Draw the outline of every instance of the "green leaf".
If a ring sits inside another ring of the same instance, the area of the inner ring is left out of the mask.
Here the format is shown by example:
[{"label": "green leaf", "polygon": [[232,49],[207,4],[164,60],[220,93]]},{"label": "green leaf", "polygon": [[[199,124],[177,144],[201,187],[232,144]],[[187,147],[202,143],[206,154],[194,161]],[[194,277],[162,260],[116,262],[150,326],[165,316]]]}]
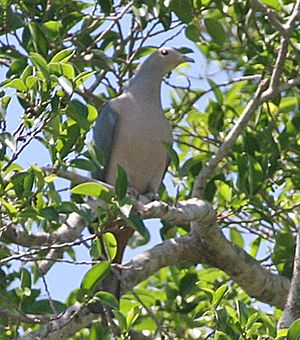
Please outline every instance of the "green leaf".
[{"label": "green leaf", "polygon": [[148,47],[143,47],[139,48],[137,52],[134,57],[134,60],[138,60],[143,57],[147,56],[154,52],[155,52],[156,48],[155,47],[147,46]]},{"label": "green leaf", "polygon": [[298,319],[294,321],[290,327],[287,334],[287,340],[299,340],[300,330],[300,319]]},{"label": "green leaf", "polygon": [[23,268],[21,270],[21,286],[23,289],[27,287],[27,288],[31,289],[31,275],[29,271],[27,269]]},{"label": "green leaf", "polygon": [[[24,312],[32,314],[52,315],[53,313],[49,300],[48,299],[46,300],[40,300],[31,302],[27,304],[24,304],[22,308]],[[52,300],[51,303],[54,307],[57,312],[60,313],[64,312],[66,308],[66,306],[62,303],[60,301]]]},{"label": "green leaf", "polygon": [[208,127],[212,134],[217,135],[224,127],[224,112],[222,106],[221,107],[218,103],[211,100],[210,99],[209,107],[209,111],[210,113],[208,121]]},{"label": "green leaf", "polygon": [[251,155],[247,154],[246,156],[242,155],[237,159],[238,165],[238,180],[237,184],[240,189],[247,194],[252,196],[252,195],[256,194],[264,183],[264,175],[263,170],[259,162]]},{"label": "green leaf", "polygon": [[230,229],[230,237],[231,241],[241,248],[245,247],[244,246],[244,241],[241,235],[241,234],[236,228],[232,227]]},{"label": "green leaf", "polygon": [[197,155],[193,157],[188,159],[182,166],[180,170],[180,172],[182,175],[183,176],[196,176],[200,171],[202,167],[202,159],[203,159],[201,155]]},{"label": "green leaf", "polygon": [[43,55],[43,56],[47,56],[48,50],[48,41],[40,27],[38,23],[33,21],[32,21],[28,23],[28,25],[29,31],[31,35],[31,40],[33,44],[34,48],[36,52]]},{"label": "green leaf", "polygon": [[180,280],[179,287],[179,292],[182,297],[186,297],[186,295],[190,295],[193,293],[193,289],[194,289],[198,280],[198,275],[195,273],[188,273]]},{"label": "green leaf", "polygon": [[30,90],[34,88],[38,81],[37,77],[32,75],[31,75],[27,77],[25,81],[25,83],[28,89]]},{"label": "green leaf", "polygon": [[100,263],[95,265],[87,272],[83,278],[81,285],[81,289],[82,288],[89,290],[93,290],[99,282],[105,278],[108,274],[110,270],[110,265],[111,265],[109,261],[104,261]]},{"label": "green leaf", "polygon": [[[15,59],[11,62],[10,67],[6,75],[8,77],[6,78],[17,75],[17,76],[22,75],[23,72],[27,65],[27,60],[24,58],[19,58]],[[22,77],[21,80],[23,80]],[[0,26],[1,28],[1,24]]]},{"label": "green leaf", "polygon": [[13,215],[17,213],[18,211],[13,205],[4,200],[0,198],[0,202],[3,207],[5,208],[8,213]]},{"label": "green leaf", "polygon": [[71,161],[70,160],[70,165],[77,168],[89,171],[90,172],[96,172],[98,169],[94,162],[88,159],[84,159],[78,158],[79,159],[75,159]]},{"label": "green leaf", "polygon": [[223,45],[226,39],[226,34],[221,23],[218,20],[210,18],[205,18],[204,21],[204,23],[208,33],[211,37],[213,41],[217,44],[221,46]]},{"label": "green leaf", "polygon": [[218,180],[216,180],[215,183],[217,187],[217,194],[222,201],[226,203],[231,203],[232,201],[232,188],[226,183],[222,181]]},{"label": "green leaf", "polygon": [[256,322],[254,323],[253,323],[249,330],[247,332],[247,336],[251,338],[253,334],[254,335],[255,335],[259,329],[263,326],[263,323],[261,322]]},{"label": "green leaf", "polygon": [[134,327],[138,332],[142,332],[146,330],[155,331],[157,330],[157,326],[154,320],[149,316],[144,315],[140,315],[139,319],[135,323]]},{"label": "green leaf", "polygon": [[19,28],[24,26],[24,22],[21,16],[13,11],[12,10],[12,9],[7,5],[11,3],[11,1],[2,0],[2,1],[1,5],[5,8],[5,12],[3,13],[0,6],[0,26],[2,30],[1,34],[12,32],[18,29]]},{"label": "green leaf", "polygon": [[94,146],[91,142],[87,142],[86,144],[88,149],[87,156],[87,157],[92,159],[95,163],[99,169],[103,169],[105,163],[104,156],[101,150],[95,147]]},{"label": "green leaf", "polygon": [[87,104],[88,114],[87,118],[88,122],[93,123],[95,122],[98,116],[98,112],[97,110],[93,105]]},{"label": "green leaf", "polygon": [[286,328],[282,329],[277,332],[277,335],[275,339],[277,340],[281,340],[286,339],[288,333],[288,329]]},{"label": "green leaf", "polygon": [[118,301],[115,296],[108,292],[104,291],[100,291],[95,294],[96,297],[100,299],[101,302],[115,309],[117,309],[119,308],[119,304]]},{"label": "green leaf", "polygon": [[72,58],[75,53],[75,50],[71,49],[72,48],[68,48],[60,51],[51,59],[50,63],[58,63],[58,62],[62,63],[66,63]]},{"label": "green leaf", "polygon": [[125,197],[127,193],[128,185],[128,180],[126,171],[118,164],[117,167],[117,174],[116,178],[115,189],[118,201],[122,201]]},{"label": "green leaf", "polygon": [[109,191],[109,189],[103,185],[99,183],[91,182],[86,182],[88,183],[83,183],[78,185],[71,189],[71,191],[73,194],[77,194],[90,196],[95,197],[99,197],[104,193],[110,192]]},{"label": "green leaf", "polygon": [[49,69],[47,63],[43,57],[40,54],[36,53],[31,53],[29,57],[35,67],[39,70],[40,70],[46,80],[50,82],[50,76]]},{"label": "green leaf", "polygon": [[140,307],[138,306],[134,306],[128,313],[126,317],[126,323],[129,330],[134,324],[140,315],[141,313]]},{"label": "green leaf", "polygon": [[59,221],[59,215],[55,208],[53,207],[45,207],[39,211],[39,215],[45,218],[46,220],[51,221]]},{"label": "green leaf", "polygon": [[114,340],[115,338],[112,333],[111,331],[112,330],[107,327],[106,327],[99,322],[97,323],[93,323],[91,327],[90,328],[90,333],[88,339],[89,340],[97,340],[101,339],[110,340]]},{"label": "green leaf", "polygon": [[123,332],[127,330],[127,324],[125,316],[120,312],[117,310],[113,310],[113,313],[114,315],[118,321],[118,325],[121,331]]},{"label": "green leaf", "polygon": [[90,124],[87,119],[88,114],[88,110],[85,104],[76,99],[70,101],[68,107],[66,111],[67,114],[79,124],[79,126],[85,130],[89,130],[90,126]]},{"label": "green leaf", "polygon": [[0,117],[1,119],[5,119],[6,114],[9,104],[11,101],[11,97],[7,96],[3,96],[0,100]]},{"label": "green leaf", "polygon": [[281,99],[279,108],[281,112],[290,112],[295,109],[296,109],[298,104],[297,103],[297,98],[295,97],[290,97],[288,96]]},{"label": "green leaf", "polygon": [[238,300],[236,301],[237,307],[237,311],[239,318],[241,326],[242,327],[244,327],[247,323],[249,316],[248,309],[244,302],[240,301],[242,300]]},{"label": "green leaf", "polygon": [[117,241],[115,237],[112,233],[108,232],[102,235],[103,242],[105,250],[105,253],[110,261],[113,261],[117,253]]},{"label": "green leaf", "polygon": [[100,68],[102,68],[108,71],[112,71],[114,68],[114,63],[111,57],[109,57],[102,51],[98,49],[93,49],[92,52],[93,58],[93,62]]},{"label": "green leaf", "polygon": [[27,91],[27,88],[24,83],[21,79],[13,79],[13,80],[5,84],[4,87],[9,87],[17,89],[18,91],[23,92]]},{"label": "green leaf", "polygon": [[261,2],[267,6],[271,7],[276,10],[280,11],[281,9],[281,5],[279,0],[261,0]]},{"label": "green leaf", "polygon": [[171,10],[173,10],[177,17],[185,23],[189,24],[192,20],[193,19],[193,15],[192,4],[190,0],[171,0],[170,7]]},{"label": "green leaf", "polygon": [[140,234],[141,238],[134,237],[136,238],[134,239],[130,239],[130,245],[131,247],[135,247],[143,245],[150,241],[150,235],[148,230],[145,226],[144,222],[142,221],[138,215],[134,214],[133,214],[126,220],[130,227],[132,228]]},{"label": "green leaf", "polygon": [[219,86],[211,79],[210,78],[208,79],[207,80],[212,89],[217,101],[219,105],[222,105],[223,103],[223,95],[222,91],[221,91]]},{"label": "green leaf", "polygon": [[75,292],[75,296],[76,300],[82,303],[86,302],[92,298],[92,292],[89,290],[81,288],[77,288]]},{"label": "green leaf", "polygon": [[275,239],[275,244],[272,255],[272,261],[276,266],[281,275],[290,278],[292,275],[295,244],[295,237],[289,232],[285,232],[281,231],[276,234]]},{"label": "green leaf", "polygon": [[218,288],[214,294],[213,301],[212,300],[212,305],[216,308],[220,303],[224,296],[228,290],[228,286],[225,284]]},{"label": "green leaf", "polygon": [[92,244],[90,252],[91,257],[95,260],[100,259],[100,258],[102,255],[102,244],[99,238],[97,238],[92,241]]},{"label": "green leaf", "polygon": [[179,165],[179,159],[178,155],[174,149],[173,149],[171,144],[163,142],[163,145],[166,149],[168,153],[169,158],[170,157],[172,164],[174,164],[175,168],[178,169]]},{"label": "green leaf", "polygon": [[63,25],[61,22],[57,21],[50,20],[50,21],[45,22],[44,25],[46,36],[48,37],[49,41],[53,41],[60,38],[61,40],[61,34],[63,30]]},{"label": "green leaf", "polygon": [[50,62],[49,67],[51,74],[55,74],[57,76],[64,76],[70,80],[73,81],[73,80],[75,76],[75,72],[74,68],[71,64],[67,63],[55,62],[57,63],[51,63]]},{"label": "green leaf", "polygon": [[258,237],[254,239],[250,244],[250,252],[249,252],[252,257],[256,257],[259,249],[259,247],[261,243],[261,237]]},{"label": "green leaf", "polygon": [[67,156],[70,152],[74,150],[75,145],[78,143],[78,139],[80,138],[80,127],[74,122],[70,122],[67,127],[64,131],[60,136],[60,139],[57,140],[56,145],[56,149],[59,153],[60,154],[60,158],[62,159]]},{"label": "green leaf", "polygon": [[27,172],[25,171],[23,172],[18,172],[11,177],[11,182],[17,195],[21,198],[28,198],[28,197],[31,193],[34,182],[34,176],[31,172]]},{"label": "green leaf", "polygon": [[97,0],[97,1],[105,15],[109,15],[112,9],[113,4],[112,1],[113,0]]},{"label": "green leaf", "polygon": [[214,339],[215,340],[231,340],[231,337],[225,334],[224,332],[218,330],[215,332]]},{"label": "green leaf", "polygon": [[88,79],[95,74],[95,71],[84,71],[77,75],[74,79],[75,86],[77,87],[81,85]]},{"label": "green leaf", "polygon": [[185,34],[187,38],[194,42],[198,42],[200,38],[200,32],[198,26],[195,24],[190,24],[186,27],[185,32]]},{"label": "green leaf", "polygon": [[248,318],[246,326],[246,329],[250,328],[253,323],[255,323],[256,320],[259,319],[259,314],[260,313],[256,312],[254,313]]}]

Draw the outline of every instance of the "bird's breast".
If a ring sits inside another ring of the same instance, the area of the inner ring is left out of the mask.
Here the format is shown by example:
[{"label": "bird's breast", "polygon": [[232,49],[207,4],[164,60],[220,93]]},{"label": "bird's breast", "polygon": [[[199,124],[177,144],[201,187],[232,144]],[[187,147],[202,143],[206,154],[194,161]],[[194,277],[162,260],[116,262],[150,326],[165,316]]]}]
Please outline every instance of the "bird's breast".
[{"label": "bird's breast", "polygon": [[119,164],[126,170],[129,180],[130,185],[142,194],[152,191],[157,192],[166,168],[168,160],[167,150],[163,143],[172,143],[172,133],[170,125],[162,111],[155,112],[150,116],[149,106],[146,111],[142,109],[138,111],[127,107],[127,112],[121,112],[118,121],[111,158],[107,173],[107,182],[114,184],[117,164]]}]

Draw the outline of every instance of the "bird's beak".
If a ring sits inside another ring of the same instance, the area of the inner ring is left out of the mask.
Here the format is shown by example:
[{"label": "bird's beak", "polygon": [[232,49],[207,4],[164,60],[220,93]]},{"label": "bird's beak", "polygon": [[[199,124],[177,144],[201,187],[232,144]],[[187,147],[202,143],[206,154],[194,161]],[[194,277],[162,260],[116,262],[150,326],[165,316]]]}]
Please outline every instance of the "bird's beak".
[{"label": "bird's beak", "polygon": [[182,60],[183,64],[185,62],[191,62],[191,63],[195,62],[193,58],[192,60],[192,58],[185,55],[182,56]]}]

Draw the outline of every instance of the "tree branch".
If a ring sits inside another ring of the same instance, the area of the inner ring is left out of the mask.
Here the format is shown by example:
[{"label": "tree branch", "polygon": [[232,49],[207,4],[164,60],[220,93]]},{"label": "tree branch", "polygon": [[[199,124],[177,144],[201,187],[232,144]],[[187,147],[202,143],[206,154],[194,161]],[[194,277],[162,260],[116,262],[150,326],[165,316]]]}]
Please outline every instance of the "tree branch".
[{"label": "tree branch", "polygon": [[237,121],[232,129],[227,135],[223,143],[214,156],[210,160],[207,164],[205,164],[195,181],[193,189],[193,197],[203,198],[204,192],[205,187],[208,181],[216,169],[219,163],[230,153],[231,149],[235,142],[246,126],[261,103],[261,95],[266,85],[266,81],[262,80],[259,85],[255,93],[253,98],[249,101],[244,110],[242,114]]},{"label": "tree branch", "polygon": [[278,329],[289,328],[296,319],[300,317],[300,298],[299,300],[300,294],[300,228],[297,233],[296,244],[293,273],[290,288],[284,309],[281,317],[278,323]]},{"label": "tree branch", "polygon": [[[293,11],[284,27],[284,32],[282,36],[279,50],[268,88],[265,90],[266,85],[266,80],[262,80],[258,86],[253,98],[249,101],[240,117],[235,124],[231,131],[227,135],[223,143],[215,155],[203,168],[197,177],[194,184],[193,193],[193,197],[203,198],[205,186],[210,178],[212,176],[218,165],[230,152],[233,145],[246,126],[258,107],[264,102],[277,96],[281,90],[290,88],[286,86],[280,87],[280,78],[282,74],[287,53],[290,37],[293,31],[294,25],[296,20],[299,16],[300,10],[300,0],[298,0],[294,7]],[[256,0],[252,0],[252,2],[259,6],[260,2]],[[261,4],[266,12],[267,7]]]},{"label": "tree branch", "polygon": [[79,303],[75,303],[72,307],[68,308],[66,311],[44,326],[41,327],[38,331],[32,332],[26,335],[21,338],[23,340],[34,340],[39,339],[50,340],[65,339],[74,334],[81,329],[89,326],[95,318],[95,314],[90,313],[87,307],[85,307]]},{"label": "tree branch", "polygon": [[220,269],[230,276],[236,282],[252,297],[254,297],[260,301],[282,308],[285,302],[289,287],[289,280],[279,275],[271,273],[242,249],[234,245],[229,241],[225,237],[219,228],[216,224],[208,224],[204,225],[198,221],[192,223],[193,230],[190,235],[176,239],[167,240],[163,243],[152,248],[134,258],[132,261],[125,265],[125,269],[122,275],[122,291],[132,288],[163,267],[178,263],[202,263],[211,265]]},{"label": "tree branch", "polygon": [[276,29],[283,34],[285,34],[285,30],[284,26],[278,19],[275,12],[268,7],[257,0],[251,0],[250,3],[252,3],[253,7],[255,7],[265,14],[265,15]]},{"label": "tree branch", "polygon": [[0,308],[0,316],[8,320],[17,320],[28,323],[33,324],[37,324],[49,322],[50,318],[49,316],[42,315],[26,314],[18,311],[14,311],[8,310],[4,308]]},{"label": "tree branch", "polygon": [[[122,267],[122,284],[121,288],[123,293],[133,288],[138,284],[163,267],[180,263],[203,263],[212,265],[224,271],[231,276],[233,280],[239,284],[249,295],[262,301],[281,308],[284,304],[289,288],[289,280],[283,277],[271,273],[258,262],[243,250],[234,245],[226,239],[216,224],[214,224],[214,219],[210,219],[213,224],[208,224],[204,226],[201,222],[193,222],[193,229],[191,234],[177,239],[168,240],[137,256],[131,261]],[[63,320],[59,318],[42,327],[39,331],[32,333],[25,338],[25,340],[34,339],[39,336],[45,339],[54,339],[58,334],[59,328],[66,335],[71,336],[77,329],[77,319],[81,327],[87,327],[95,316],[86,308],[76,305],[66,311],[65,315],[70,315],[76,306],[77,314],[76,319],[69,320],[63,316]],[[205,235],[205,242],[203,242],[203,235]],[[194,217],[198,214],[193,213]],[[198,219],[201,221],[200,214]]]}]

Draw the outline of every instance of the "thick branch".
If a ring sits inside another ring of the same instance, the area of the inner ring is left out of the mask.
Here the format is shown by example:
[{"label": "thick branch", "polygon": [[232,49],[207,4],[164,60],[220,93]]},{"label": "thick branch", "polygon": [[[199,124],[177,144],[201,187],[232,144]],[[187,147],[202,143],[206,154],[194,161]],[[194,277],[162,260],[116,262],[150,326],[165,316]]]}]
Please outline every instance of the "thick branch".
[{"label": "thick branch", "polygon": [[224,271],[251,296],[261,301],[277,307],[282,308],[284,305],[289,288],[289,280],[277,274],[272,273],[261,265],[256,259],[252,257],[245,251],[227,240],[218,225],[208,226],[203,226],[198,223],[192,222],[193,233],[201,240],[205,254],[207,255],[207,263]]},{"label": "thick branch", "polygon": [[63,313],[52,321],[47,324],[43,326],[37,331],[21,337],[22,340],[32,340],[41,339],[48,340],[67,339],[69,336],[74,334],[78,331],[90,325],[95,318],[95,315],[89,312],[88,308],[84,307],[79,303],[76,303],[75,305],[69,308]]},{"label": "thick branch", "polygon": [[132,261],[125,265],[127,268],[122,275],[122,287],[123,291],[130,289],[160,269],[166,266],[178,263],[197,263],[208,264],[224,271],[236,282],[251,296],[263,302],[282,308],[285,302],[289,287],[289,280],[285,278],[270,272],[242,249],[229,242],[216,224],[203,226],[201,222],[192,222],[193,230],[190,235],[174,240],[169,240],[135,257]]},{"label": "thick branch", "polygon": [[12,320],[16,321],[17,320],[28,323],[33,324],[37,324],[49,322],[50,317],[42,315],[27,314],[19,312],[20,311],[14,311],[8,310],[4,308],[1,308],[0,311],[0,316],[8,320]]},{"label": "thick branch", "polygon": [[296,243],[295,255],[294,260],[294,264],[293,275],[289,292],[284,309],[283,313],[278,324],[278,328],[281,329],[285,328],[289,328],[296,319],[300,317],[300,259],[300,229],[297,234]]},{"label": "thick branch", "polygon": [[[208,202],[192,199],[185,202],[178,203],[176,207],[167,205],[163,202],[152,202],[143,207],[138,207],[140,213],[146,217],[163,217],[169,222],[181,224],[187,224],[192,220],[192,230],[190,234],[175,240],[168,240],[139,255],[122,267],[122,292],[133,288],[138,284],[163,267],[178,263],[200,263],[212,265],[224,271],[250,295],[262,301],[278,307],[283,307],[289,288],[289,280],[278,275],[272,274],[253,258],[244,251],[227,240],[215,222],[215,215],[211,206]],[[77,317],[81,326],[77,328],[77,319],[71,318],[67,323],[65,315],[72,315],[74,309],[68,310],[62,317],[52,321],[37,332],[33,333],[25,339],[34,339],[34,336],[40,336],[45,339],[54,339],[59,329],[67,335],[74,334],[74,330],[88,326],[95,315],[91,314],[86,308],[80,308],[76,305]]]}]

